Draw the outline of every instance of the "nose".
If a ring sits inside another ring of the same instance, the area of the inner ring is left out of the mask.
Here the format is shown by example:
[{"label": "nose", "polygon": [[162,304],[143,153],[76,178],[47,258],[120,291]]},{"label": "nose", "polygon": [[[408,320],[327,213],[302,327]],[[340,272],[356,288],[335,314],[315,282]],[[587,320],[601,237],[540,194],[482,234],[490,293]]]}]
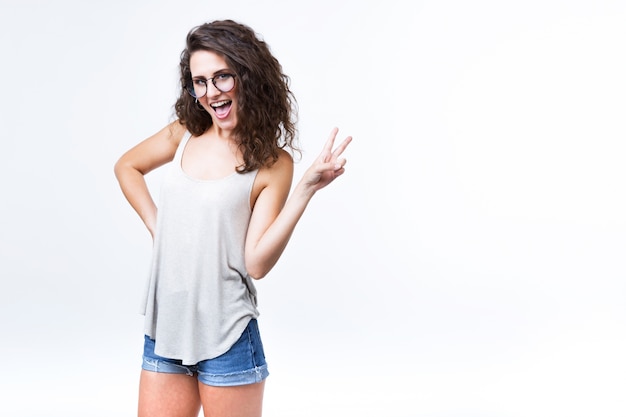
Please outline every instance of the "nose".
[{"label": "nose", "polygon": [[207,82],[207,95],[210,96],[216,96],[222,93],[213,83],[212,80],[211,82]]}]

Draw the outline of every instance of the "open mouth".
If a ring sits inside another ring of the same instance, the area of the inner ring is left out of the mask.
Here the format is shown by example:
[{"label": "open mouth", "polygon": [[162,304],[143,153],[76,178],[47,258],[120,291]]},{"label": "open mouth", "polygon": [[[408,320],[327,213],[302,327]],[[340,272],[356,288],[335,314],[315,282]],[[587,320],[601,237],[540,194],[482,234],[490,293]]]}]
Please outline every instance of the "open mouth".
[{"label": "open mouth", "polygon": [[211,103],[210,107],[211,106],[215,112],[215,113],[218,118],[223,118],[227,116],[231,108],[232,102],[231,100],[224,100],[219,102]]}]

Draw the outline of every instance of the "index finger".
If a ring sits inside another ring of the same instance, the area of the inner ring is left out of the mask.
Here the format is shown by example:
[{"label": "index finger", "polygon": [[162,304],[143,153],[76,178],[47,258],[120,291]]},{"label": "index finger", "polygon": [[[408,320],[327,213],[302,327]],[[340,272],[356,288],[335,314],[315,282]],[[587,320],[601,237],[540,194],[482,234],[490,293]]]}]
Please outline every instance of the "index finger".
[{"label": "index finger", "polygon": [[329,136],[324,146],[323,151],[324,152],[330,154],[332,153],[332,149],[336,136],[338,132],[338,128],[334,127],[331,131]]}]

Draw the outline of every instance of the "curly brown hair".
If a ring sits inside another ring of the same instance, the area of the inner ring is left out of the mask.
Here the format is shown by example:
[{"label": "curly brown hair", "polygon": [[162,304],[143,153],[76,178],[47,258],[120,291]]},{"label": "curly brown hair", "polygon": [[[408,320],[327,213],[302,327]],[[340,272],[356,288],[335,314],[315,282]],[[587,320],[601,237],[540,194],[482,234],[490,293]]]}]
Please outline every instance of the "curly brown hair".
[{"label": "curly brown hair", "polygon": [[278,160],[279,149],[289,149],[292,154],[301,152],[297,145],[297,102],[290,88],[290,78],[283,73],[282,66],[272,54],[267,43],[258,37],[249,26],[230,20],[217,20],[197,26],[189,31],[186,41],[186,48],[182,51],[180,59],[180,94],[174,106],[177,118],[194,136],[202,135],[213,123],[210,114],[204,110],[186,90],[185,86],[191,79],[190,58],[193,53],[200,50],[212,51],[221,55],[234,73],[238,87],[235,94],[238,102],[237,124],[233,132],[243,155],[244,164],[236,169],[240,172],[249,172],[264,166],[270,166]]}]

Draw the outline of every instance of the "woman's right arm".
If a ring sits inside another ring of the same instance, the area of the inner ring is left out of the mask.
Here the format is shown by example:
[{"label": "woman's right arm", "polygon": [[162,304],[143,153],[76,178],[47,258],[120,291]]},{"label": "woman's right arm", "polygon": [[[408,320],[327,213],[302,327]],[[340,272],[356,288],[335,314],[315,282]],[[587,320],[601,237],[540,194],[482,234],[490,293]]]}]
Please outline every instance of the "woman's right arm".
[{"label": "woman's right arm", "polygon": [[149,192],[144,176],[151,171],[173,159],[177,148],[186,129],[176,120],[155,134],[136,145],[121,156],[114,166],[114,172],[124,195],[132,207],[139,215],[153,237],[155,231],[157,208]]}]

